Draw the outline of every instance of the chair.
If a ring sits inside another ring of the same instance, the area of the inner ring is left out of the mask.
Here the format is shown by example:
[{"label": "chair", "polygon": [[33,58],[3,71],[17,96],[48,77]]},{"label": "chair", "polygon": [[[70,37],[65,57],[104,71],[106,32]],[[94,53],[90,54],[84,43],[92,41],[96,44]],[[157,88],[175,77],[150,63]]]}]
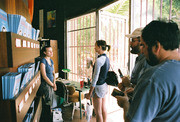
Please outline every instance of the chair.
[{"label": "chair", "polygon": [[60,82],[56,82],[57,90],[56,89],[55,94],[59,96],[60,97],[60,101],[59,105],[61,105],[63,102],[63,104],[67,104],[68,102],[68,91],[64,83]]},{"label": "chair", "polygon": [[[79,102],[79,92],[75,90],[75,87],[73,86],[68,86],[67,84],[67,86],[62,82],[58,81],[57,83],[56,81],[57,89],[55,92],[56,94],[57,95],[62,98],[64,99],[64,104],[70,103],[71,102],[76,103],[74,102]],[[81,94],[81,100],[84,99],[84,94]]]},{"label": "chair", "polygon": [[[79,92],[77,91],[75,91],[75,87],[73,86],[67,86],[68,92],[68,102],[75,102],[73,103],[78,102],[79,102]],[[84,94],[81,94],[81,100],[85,99],[84,98]]]},{"label": "chair", "polygon": [[[75,107],[75,103],[78,102],[79,102],[79,92],[75,90],[74,86],[68,86],[68,85],[66,86],[63,82],[57,81],[56,83],[57,87],[57,91],[55,92],[59,97],[64,99],[63,102],[62,112],[63,120],[69,121],[73,120],[73,118]],[[84,99],[84,94],[81,94],[81,100]]]}]

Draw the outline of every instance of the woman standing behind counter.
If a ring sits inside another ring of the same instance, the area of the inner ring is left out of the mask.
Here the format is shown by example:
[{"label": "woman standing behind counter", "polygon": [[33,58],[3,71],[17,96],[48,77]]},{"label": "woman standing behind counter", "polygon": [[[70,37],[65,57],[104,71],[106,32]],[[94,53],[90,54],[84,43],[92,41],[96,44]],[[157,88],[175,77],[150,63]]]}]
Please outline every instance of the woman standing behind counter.
[{"label": "woman standing behind counter", "polygon": [[50,105],[51,109],[52,107],[54,90],[55,92],[57,88],[56,86],[55,79],[55,75],[54,64],[51,58],[53,56],[53,52],[51,47],[50,46],[46,46],[44,47],[43,47],[41,51],[43,59],[42,57],[40,65],[41,78],[42,76],[41,80],[42,80],[41,82],[40,89],[39,89],[41,94],[43,97],[46,104],[46,105]]},{"label": "woman standing behind counter", "polygon": [[108,91],[108,87],[105,81],[107,74],[108,71],[110,66],[109,59],[106,55],[105,52],[107,47],[108,47],[108,51],[110,50],[110,46],[108,45],[106,45],[106,41],[102,40],[97,40],[95,44],[95,51],[99,54],[97,59],[96,60],[94,65],[93,68],[92,87],[91,85],[89,93],[84,96],[88,99],[90,99],[91,95],[93,98],[93,102],[94,108],[96,115],[96,121],[99,122],[106,122],[107,120],[106,100],[106,95]]}]

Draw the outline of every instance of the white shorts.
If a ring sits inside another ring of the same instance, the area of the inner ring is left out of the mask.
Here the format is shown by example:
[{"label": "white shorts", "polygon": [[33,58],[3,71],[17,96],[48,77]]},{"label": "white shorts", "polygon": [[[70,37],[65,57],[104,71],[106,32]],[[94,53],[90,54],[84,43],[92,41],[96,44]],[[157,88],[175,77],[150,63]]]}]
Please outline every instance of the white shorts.
[{"label": "white shorts", "polygon": [[99,98],[104,98],[104,97],[108,92],[108,85],[105,83],[101,85],[96,85],[95,88],[93,96],[94,97],[95,92],[96,94]]}]

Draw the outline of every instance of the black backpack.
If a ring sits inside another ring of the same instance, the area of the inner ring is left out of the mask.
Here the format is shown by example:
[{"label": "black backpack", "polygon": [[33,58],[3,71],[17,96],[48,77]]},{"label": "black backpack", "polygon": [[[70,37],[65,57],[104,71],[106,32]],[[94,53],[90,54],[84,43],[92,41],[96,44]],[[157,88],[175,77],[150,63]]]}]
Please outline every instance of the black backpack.
[{"label": "black backpack", "polygon": [[109,85],[114,86],[118,86],[118,75],[113,71],[108,71],[107,76],[105,82]]}]

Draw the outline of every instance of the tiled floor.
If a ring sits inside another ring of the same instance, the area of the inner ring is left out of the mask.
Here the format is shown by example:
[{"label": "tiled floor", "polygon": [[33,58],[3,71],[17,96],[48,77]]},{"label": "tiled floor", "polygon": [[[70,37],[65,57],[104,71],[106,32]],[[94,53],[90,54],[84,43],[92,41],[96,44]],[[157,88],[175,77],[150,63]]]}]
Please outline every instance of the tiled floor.
[{"label": "tiled floor", "polygon": [[[123,109],[120,108],[119,110],[109,113],[108,114],[107,122],[124,122],[123,115]],[[71,122],[87,122],[86,118],[84,115],[82,119],[80,119],[79,112],[79,110],[75,110],[74,116],[73,117],[73,121]],[[93,116],[90,122],[96,122],[95,116],[94,118]]]},{"label": "tiled floor", "polygon": [[[107,118],[107,122],[124,122],[123,115],[123,109],[119,107],[117,103],[117,99],[113,97],[112,97],[110,93],[112,93],[113,88],[112,88],[110,89],[109,90],[109,95],[106,96],[106,103],[108,115]],[[78,109],[75,109],[75,110],[72,122],[87,122],[86,117],[87,116],[83,116],[81,120],[80,117],[80,110]],[[85,99],[81,101],[82,103],[82,104],[86,105],[88,101]],[[92,117],[90,122],[96,122],[96,119],[94,115],[93,117]],[[77,107],[79,106],[77,102],[76,104],[76,108],[79,108]],[[65,116],[69,118],[69,116],[67,116],[67,111],[65,115]],[[67,122],[66,120],[65,122]]]}]

